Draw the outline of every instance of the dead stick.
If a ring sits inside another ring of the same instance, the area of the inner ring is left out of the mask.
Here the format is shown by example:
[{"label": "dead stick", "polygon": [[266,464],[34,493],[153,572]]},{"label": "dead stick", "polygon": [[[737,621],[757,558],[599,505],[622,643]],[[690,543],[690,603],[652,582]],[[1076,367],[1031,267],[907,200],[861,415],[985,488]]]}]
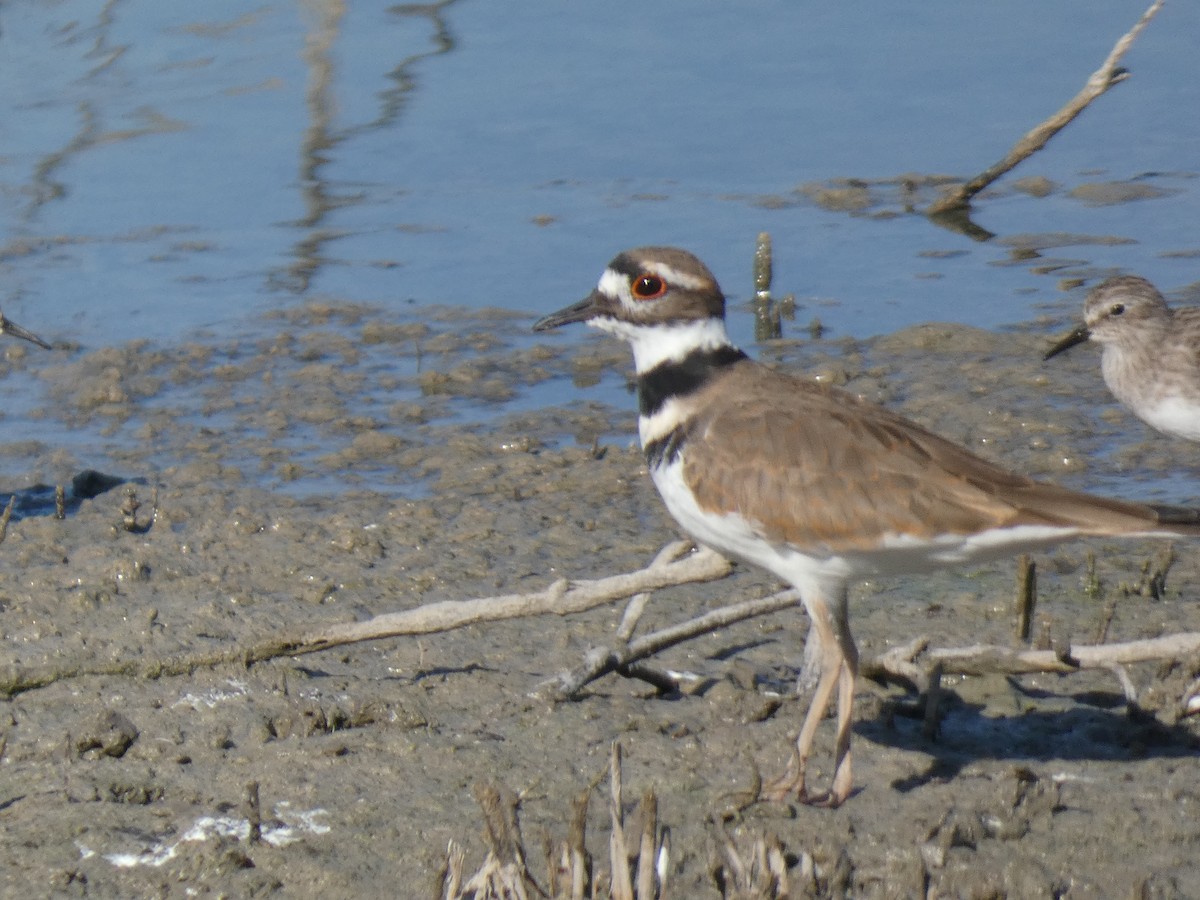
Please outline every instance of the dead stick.
[{"label": "dead stick", "polygon": [[663,649],[743,620],[795,607],[799,599],[798,592],[788,590],[768,597],[725,606],[693,619],[651,633],[620,647],[605,647],[595,648],[587,653],[583,665],[543,686],[551,688],[551,693],[561,699],[572,698],[587,684],[608,673],[628,668],[634,663]]},{"label": "dead stick", "polygon": [[941,679],[943,672],[943,667],[941,663],[935,662],[929,675],[922,731],[924,739],[932,741],[937,738],[939,731],[939,721],[938,710],[942,695]]},{"label": "dead stick", "polygon": [[[1063,653],[1053,650],[1015,650],[1006,647],[987,645],[917,651],[925,665],[940,665],[943,674],[970,675],[995,674],[1021,674],[1047,672],[1068,673],[1081,669],[1110,669],[1116,665],[1157,660],[1187,658],[1200,652],[1200,632],[1187,632],[1157,638],[1099,645],[1072,645]],[[921,668],[915,659],[905,660],[885,654],[864,662],[861,673],[872,679],[911,682],[914,667]],[[919,647],[921,641],[909,646]]]},{"label": "dead stick", "polygon": [[591,858],[586,849],[586,826],[587,812],[591,791],[590,787],[578,795],[573,806],[572,815],[568,831],[569,865],[571,884],[570,900],[583,900],[585,893],[591,891]]},{"label": "dead stick", "polygon": [[644,791],[641,804],[642,822],[642,832],[639,845],[638,858],[635,880],[635,896],[639,900],[653,898],[659,895],[657,880],[656,862],[657,852],[657,798],[653,788],[648,788]]},{"label": "dead stick", "polygon": [[1017,592],[1016,601],[1017,610],[1016,623],[1016,639],[1020,642],[1029,643],[1033,614],[1036,605],[1037,589],[1036,566],[1029,554],[1022,554],[1018,560]]},{"label": "dead stick", "polygon": [[1126,78],[1129,74],[1118,67],[1118,63],[1136,38],[1163,5],[1164,0],[1155,0],[1132,29],[1118,41],[1100,68],[1091,75],[1083,89],[1056,113],[1038,125],[1017,142],[1003,159],[982,173],[953,189],[933,203],[928,210],[929,215],[942,215],[965,209],[975,195],[1044,147],[1047,142],[1082,112],[1090,104],[1113,86]]},{"label": "dead stick", "polygon": [[620,623],[616,631],[618,637],[624,640],[631,638],[649,601],[651,594],[647,592],[635,594],[628,602]]},{"label": "dead stick", "polygon": [[621,744],[615,740],[611,746],[610,767],[610,818],[611,822],[610,843],[610,859],[611,895],[614,900],[634,900],[632,877],[629,868],[629,853],[624,827],[623,814],[621,756]]},{"label": "dead stick", "polygon": [[686,542],[677,542],[664,550],[650,567],[637,572],[571,584],[563,579],[542,592],[460,601],[446,601],[424,605],[412,610],[377,616],[365,621],[325,626],[296,640],[289,655],[305,654],[360,641],[443,631],[472,624],[550,613],[565,615],[584,611],[632,594],[685,583],[713,580],[726,576],[732,568],[728,561],[711,550],[703,549],[682,558],[666,562],[661,561],[669,549],[676,557],[691,545]]},{"label": "dead stick", "polygon": [[704,549],[688,554],[691,544],[683,540],[664,547],[650,566],[640,571],[572,584],[563,579],[542,592],[430,604],[400,613],[382,615],[366,621],[330,625],[301,636],[278,635],[253,643],[183,656],[144,658],[125,655],[115,660],[41,666],[0,665],[0,697],[11,696],[68,679],[91,676],[166,677],[229,664],[249,665],[283,656],[294,656],[355,642],[442,631],[477,623],[552,613],[562,615],[584,611],[639,592],[721,578],[733,571],[730,563],[714,551]]},{"label": "dead stick", "polygon": [[245,803],[247,811],[248,827],[248,843],[257,844],[262,841],[262,826],[260,791],[259,781],[252,781],[247,784],[245,790]]},{"label": "dead stick", "polygon": [[11,518],[15,502],[15,494],[11,496],[0,517],[0,544],[4,541],[6,537],[7,528]]}]

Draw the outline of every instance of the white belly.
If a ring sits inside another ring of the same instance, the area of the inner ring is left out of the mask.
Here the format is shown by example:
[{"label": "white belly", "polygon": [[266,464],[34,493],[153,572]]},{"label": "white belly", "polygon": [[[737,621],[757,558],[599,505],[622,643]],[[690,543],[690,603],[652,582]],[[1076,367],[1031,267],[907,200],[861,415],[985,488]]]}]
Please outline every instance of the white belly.
[{"label": "white belly", "polygon": [[1172,396],[1136,411],[1143,420],[1160,431],[1190,440],[1200,441],[1200,402],[1190,402],[1179,396]]}]

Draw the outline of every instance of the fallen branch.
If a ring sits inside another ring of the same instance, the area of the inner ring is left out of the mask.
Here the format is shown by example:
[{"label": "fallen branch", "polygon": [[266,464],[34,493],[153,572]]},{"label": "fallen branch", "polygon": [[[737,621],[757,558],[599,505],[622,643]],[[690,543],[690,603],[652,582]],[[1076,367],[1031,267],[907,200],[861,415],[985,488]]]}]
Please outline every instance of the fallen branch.
[{"label": "fallen branch", "polygon": [[[1083,669],[1102,669],[1114,672],[1131,663],[1183,659],[1200,654],[1200,632],[1185,632],[1157,638],[1095,645],[1070,645],[1047,650],[1033,650],[981,644],[958,648],[929,649],[929,638],[920,637],[861,663],[860,674],[873,680],[895,682],[924,692],[933,682],[933,676],[1001,674],[1068,673]],[[800,596],[790,589],[764,598],[725,606],[618,646],[601,646],[588,651],[581,666],[539,686],[537,694],[548,694],[556,699],[573,699],[584,686],[611,672],[645,680],[661,690],[678,688],[679,676],[649,667],[639,662],[663,649],[741,621],[795,607]],[[1118,678],[1128,699],[1135,700],[1130,694],[1131,684],[1122,671]]]},{"label": "fallen branch", "polygon": [[931,216],[947,215],[965,210],[974,196],[1045,146],[1048,141],[1081,113],[1086,107],[1116,84],[1128,77],[1128,72],[1118,66],[1120,60],[1136,38],[1163,5],[1164,0],[1154,0],[1135,26],[1118,41],[1100,68],[1092,74],[1082,90],[1056,113],[1038,125],[1017,142],[1002,160],[973,178],[949,191],[931,205],[926,213]]},{"label": "fallen branch", "polygon": [[587,652],[581,666],[540,687],[559,699],[573,698],[587,684],[612,671],[649,681],[661,689],[667,686],[678,686],[677,677],[634,666],[637,662],[666,648],[744,620],[795,607],[799,601],[799,592],[788,590],[763,598],[725,606],[690,620],[656,631],[617,647],[597,647]]},{"label": "fallen branch", "polygon": [[723,577],[732,570],[731,563],[706,547],[689,554],[692,543],[680,540],[665,547],[647,568],[635,572],[572,584],[563,579],[541,592],[462,601],[450,601],[428,604],[403,612],[380,615],[365,621],[325,626],[298,639],[289,652],[294,655],[316,652],[351,643],[400,636],[444,631],[473,624],[551,613],[564,615],[582,612],[627,596],[686,583],[710,581]]},{"label": "fallen branch", "polygon": [[1075,645],[1059,650],[1017,649],[993,645],[976,645],[960,648],[928,649],[928,639],[922,638],[863,662],[860,674],[872,679],[921,686],[928,678],[928,673],[939,666],[942,674],[973,675],[995,674],[1068,673],[1084,669],[1107,669],[1132,663],[1180,659],[1200,654],[1200,632],[1185,632],[1157,638],[1098,645]]},{"label": "fallen branch", "polygon": [[717,553],[703,548],[691,554],[691,543],[679,540],[663,548],[648,568],[631,573],[571,583],[564,579],[539,592],[478,599],[432,603],[399,613],[384,614],[361,622],[331,624],[298,636],[277,636],[258,643],[170,658],[150,658],[126,655],[103,663],[93,661],[67,666],[26,667],[13,665],[0,668],[0,696],[11,696],[72,678],[112,675],[151,678],[181,675],[230,663],[249,665],[278,657],[302,655],[362,641],[438,632],[478,623],[551,613],[561,615],[581,612],[635,594],[671,586],[719,579],[732,572],[732,565]]}]

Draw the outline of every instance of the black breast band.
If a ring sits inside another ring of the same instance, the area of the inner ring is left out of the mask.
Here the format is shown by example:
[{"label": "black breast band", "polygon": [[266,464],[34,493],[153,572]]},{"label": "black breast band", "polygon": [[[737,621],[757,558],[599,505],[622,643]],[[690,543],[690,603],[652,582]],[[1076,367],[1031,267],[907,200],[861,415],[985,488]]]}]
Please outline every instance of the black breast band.
[{"label": "black breast band", "polygon": [[685,396],[699,389],[713,376],[725,367],[747,358],[745,353],[734,347],[726,345],[712,350],[697,350],[679,361],[666,362],[639,376],[637,384],[640,417],[654,416],[670,398]]}]

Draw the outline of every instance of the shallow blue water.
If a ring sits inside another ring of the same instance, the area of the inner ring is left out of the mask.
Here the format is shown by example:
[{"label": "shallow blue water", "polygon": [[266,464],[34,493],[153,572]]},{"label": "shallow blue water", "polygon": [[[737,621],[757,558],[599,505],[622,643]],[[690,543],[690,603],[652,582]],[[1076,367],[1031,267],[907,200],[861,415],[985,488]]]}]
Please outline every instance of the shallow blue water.
[{"label": "shallow blue water", "polygon": [[[827,211],[791,192],[799,184],[842,178],[888,179],[907,172],[970,175],[999,158],[1017,137],[1072,96],[1144,9],[1144,2],[804,4],[779,0],[594,4],[453,2],[417,8],[383,3],[172,4],[135,0],[100,6],[70,0],[7,5],[0,12],[0,275],[0,305],[13,319],[50,338],[79,340],[86,350],[139,337],[172,344],[204,329],[209,340],[233,338],[262,312],[322,295],[383,305],[452,303],[545,313],[584,294],[615,251],[642,243],[674,243],[699,252],[735,298],[748,295],[754,236],[765,229],[775,237],[777,288],[792,292],[836,334],[870,336],[922,321],[950,319],[996,329],[1051,311],[1058,325],[1082,300],[1057,288],[1062,275],[1114,268],[1145,274],[1169,292],[1196,281],[1200,85],[1194,58],[1200,8],[1168,3],[1123,60],[1133,73],[1011,177],[1043,175],[1061,187],[1041,200],[1008,190],[977,205],[976,223],[998,236],[985,244],[938,228],[918,214],[882,217]],[[1130,244],[1064,246],[1053,254],[1077,265],[1041,275],[1033,262],[1013,265],[1006,236],[1047,232],[1118,236]],[[1166,196],[1110,206],[1088,206],[1064,192],[1083,183],[1147,176]],[[742,315],[731,324],[738,340],[749,344],[752,322]],[[3,398],[10,418],[21,416],[21,398]],[[795,201],[773,209],[760,202],[767,195]]]}]

